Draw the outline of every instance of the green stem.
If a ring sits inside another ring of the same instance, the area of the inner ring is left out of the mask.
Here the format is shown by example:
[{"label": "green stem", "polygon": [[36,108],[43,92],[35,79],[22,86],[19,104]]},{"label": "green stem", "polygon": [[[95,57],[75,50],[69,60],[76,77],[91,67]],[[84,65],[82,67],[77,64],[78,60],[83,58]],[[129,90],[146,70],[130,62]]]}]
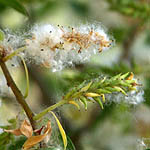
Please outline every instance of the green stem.
[{"label": "green stem", "polygon": [[1,60],[3,60],[3,62],[9,61],[8,60],[17,55],[19,54],[17,53],[21,53],[20,52],[25,50],[26,49],[25,45],[24,47],[19,48],[9,55],[5,57]]},{"label": "green stem", "polygon": [[57,107],[61,107],[60,106],[67,103],[67,101],[66,100],[62,100],[57,103],[47,108],[38,114],[33,117],[33,120],[38,120],[48,113],[49,112],[57,108]]}]

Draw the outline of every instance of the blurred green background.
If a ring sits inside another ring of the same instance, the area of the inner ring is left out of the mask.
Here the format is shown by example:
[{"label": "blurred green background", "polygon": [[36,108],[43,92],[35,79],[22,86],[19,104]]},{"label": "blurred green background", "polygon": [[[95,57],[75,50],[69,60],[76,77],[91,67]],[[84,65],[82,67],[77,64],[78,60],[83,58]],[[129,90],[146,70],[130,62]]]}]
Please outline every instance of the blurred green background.
[{"label": "blurred green background", "polygon": [[[28,98],[28,102],[36,113],[57,101],[73,86],[85,80],[101,74],[105,74],[110,76],[118,74],[118,73],[133,72],[143,85],[145,102],[135,106],[131,106],[123,104],[115,104],[111,103],[106,105],[104,110],[100,110],[97,105],[90,104],[87,111],[83,110],[79,112],[77,109],[72,106],[65,106],[57,110],[57,113],[61,120],[66,132],[72,140],[77,150],[136,150],[138,145],[137,139],[141,139],[143,137],[150,138],[150,54],[150,0],[17,0],[0,0],[0,29],[9,29],[15,32],[20,30],[22,32],[27,31],[35,24],[43,24],[48,23],[64,25],[78,25],[86,23],[93,23],[98,22],[104,26],[109,34],[115,38],[115,45],[109,50],[91,58],[91,61],[85,64],[76,65],[72,68],[67,68],[60,72],[53,73],[48,69],[42,69],[38,67],[29,66],[30,80],[30,94]],[[1,98],[0,102],[0,125],[4,125],[7,124],[7,120],[15,116],[19,110],[18,106],[15,102],[14,97],[8,95]],[[23,91],[25,87],[24,69],[14,68],[12,73],[15,77],[17,83],[22,90]]]}]

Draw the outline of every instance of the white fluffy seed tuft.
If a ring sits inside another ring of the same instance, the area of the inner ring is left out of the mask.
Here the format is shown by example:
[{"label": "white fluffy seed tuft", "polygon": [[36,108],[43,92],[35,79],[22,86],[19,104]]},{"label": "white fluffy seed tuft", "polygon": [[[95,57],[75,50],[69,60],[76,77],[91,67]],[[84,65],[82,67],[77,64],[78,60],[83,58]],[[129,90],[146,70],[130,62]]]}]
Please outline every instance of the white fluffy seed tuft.
[{"label": "white fluffy seed tuft", "polygon": [[[76,27],[68,27],[58,26],[48,24],[44,25],[36,25],[27,33],[23,33],[23,36],[11,34],[9,30],[5,30],[6,35],[4,40],[0,42],[0,53],[2,57],[8,56],[9,55],[19,48],[25,46],[26,48],[25,50],[19,53],[26,61],[28,63],[32,63],[46,67],[50,68],[53,72],[61,70],[66,67],[71,66],[74,64],[78,64],[83,63],[89,60],[91,56],[99,53],[110,48],[114,42],[109,37],[99,23],[95,25],[95,24],[91,25],[87,24]],[[18,60],[16,56],[11,59],[12,66],[18,66]]]},{"label": "white fluffy seed tuft", "polygon": [[0,80],[1,78],[0,85],[0,97],[3,97],[1,98],[6,97],[13,97],[12,91],[11,90],[7,85],[7,83],[5,78],[1,73],[0,76]]},{"label": "white fluffy seed tuft", "polygon": [[93,55],[108,49],[112,45],[113,41],[109,39],[108,35],[105,32],[101,27],[102,26],[86,25],[82,25],[79,27],[68,27],[49,25],[36,25],[31,31],[32,38],[26,39],[26,49],[23,55],[25,59],[29,62],[31,62],[39,65],[39,64],[52,69],[52,71],[58,71],[63,69],[64,67],[71,66],[75,63],[76,64],[82,63],[89,60],[89,58]]},{"label": "white fluffy seed tuft", "polygon": [[123,103],[131,105],[137,105],[143,102],[144,100],[144,92],[141,88],[137,88],[137,89],[138,90],[134,91],[127,92],[127,95],[125,95],[121,93],[117,93],[107,94],[106,96],[107,101],[108,99],[108,104],[112,102],[113,102],[118,104]]}]

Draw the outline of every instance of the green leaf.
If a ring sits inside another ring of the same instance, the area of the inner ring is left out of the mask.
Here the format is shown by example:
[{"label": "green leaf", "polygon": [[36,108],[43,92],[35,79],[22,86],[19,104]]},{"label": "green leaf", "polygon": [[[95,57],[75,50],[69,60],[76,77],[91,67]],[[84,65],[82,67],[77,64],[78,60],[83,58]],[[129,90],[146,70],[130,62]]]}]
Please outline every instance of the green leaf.
[{"label": "green leaf", "polygon": [[104,109],[103,104],[100,97],[94,97],[93,99],[97,102],[102,109]]},{"label": "green leaf", "polygon": [[99,94],[110,94],[111,92],[109,90],[103,89],[98,89],[95,91]]},{"label": "green leaf", "polygon": [[61,124],[55,114],[51,111],[51,113],[54,117],[56,121],[60,132],[62,137],[64,146],[64,150],[66,150],[67,144],[67,139],[66,134]]},{"label": "green leaf", "polygon": [[5,35],[3,31],[1,29],[0,32],[0,41],[3,41],[5,37]]},{"label": "green leaf", "polygon": [[28,14],[24,6],[16,0],[0,0],[0,4],[3,4],[4,5],[12,8],[25,15],[28,16]]},{"label": "green leaf", "polygon": [[120,79],[126,79],[130,74],[130,72],[128,72],[126,73],[122,75],[121,75]]},{"label": "green leaf", "polygon": [[113,87],[119,92],[124,93],[122,94],[127,95],[125,91],[121,88],[116,86]]},{"label": "green leaf", "polygon": [[81,92],[86,92],[90,87],[92,83],[92,81],[89,83],[84,87],[79,91]]},{"label": "green leaf", "polygon": [[76,150],[76,149],[69,136],[67,136],[67,141],[68,141],[67,145],[67,149],[65,150]]},{"label": "green leaf", "polygon": [[[68,135],[67,138],[67,143],[68,141],[67,145],[66,150],[76,150],[76,149],[73,143],[72,142],[72,141]],[[61,135],[60,134],[59,138],[62,142],[63,145],[62,137],[61,139]],[[54,149],[53,148],[53,150],[54,150]]]},{"label": "green leaf", "polygon": [[80,99],[83,104],[84,104],[85,110],[87,110],[87,100],[84,96],[80,96]]},{"label": "green leaf", "polygon": [[77,107],[78,110],[80,110],[80,105],[79,107],[78,103],[74,102],[76,101],[71,100],[67,103],[74,105],[76,107]]}]

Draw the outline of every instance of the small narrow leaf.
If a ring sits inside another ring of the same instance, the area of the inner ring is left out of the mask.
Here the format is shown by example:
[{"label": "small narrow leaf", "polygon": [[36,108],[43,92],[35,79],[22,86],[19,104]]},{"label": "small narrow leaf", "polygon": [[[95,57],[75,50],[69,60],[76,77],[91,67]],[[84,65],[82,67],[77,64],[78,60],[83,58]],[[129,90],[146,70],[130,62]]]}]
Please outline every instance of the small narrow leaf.
[{"label": "small narrow leaf", "polygon": [[117,75],[113,77],[112,76],[112,80],[116,80],[120,78],[121,74],[121,73]]},{"label": "small narrow leaf", "polygon": [[100,82],[94,83],[95,84],[91,85],[91,89],[95,89],[96,87],[96,90],[99,86],[103,85],[102,84],[106,79],[106,77],[104,77],[104,78],[99,81]]},{"label": "small narrow leaf", "polygon": [[80,99],[83,104],[84,104],[85,110],[87,110],[87,101],[85,97],[84,96],[80,96]]},{"label": "small narrow leaf", "polygon": [[64,98],[64,99],[68,99],[71,95],[72,97],[72,93],[73,95],[75,91],[76,93],[76,89],[75,88],[73,89],[69,92],[68,92]]},{"label": "small narrow leaf", "polygon": [[88,97],[96,97],[101,96],[99,94],[95,93],[86,93],[85,96]]},{"label": "small narrow leaf", "polygon": [[92,83],[91,81],[89,84],[88,84],[79,91],[83,92],[86,92],[90,87]]},{"label": "small narrow leaf", "polygon": [[130,84],[135,83],[135,80],[124,80],[125,83]]},{"label": "small narrow leaf", "polygon": [[76,150],[74,145],[69,137],[70,136],[67,136],[67,140],[68,142],[67,146],[67,150]]},{"label": "small narrow leaf", "polygon": [[66,150],[67,144],[67,139],[66,134],[61,124],[55,114],[51,111],[51,112],[54,117],[56,121],[61,134],[63,141],[64,146],[64,150]]},{"label": "small narrow leaf", "polygon": [[80,107],[76,102],[71,100],[72,101],[67,102],[70,104],[75,105],[73,106],[77,107],[78,110],[80,110]]},{"label": "small narrow leaf", "polygon": [[99,104],[102,109],[104,109],[103,104],[101,101],[100,97],[94,97],[94,100]]},{"label": "small narrow leaf", "polygon": [[127,73],[126,73],[122,75],[121,75],[120,79],[124,79],[128,77],[129,76],[129,72]]},{"label": "small narrow leaf", "polygon": [[103,79],[99,81],[97,87],[102,85],[106,80],[106,77],[103,78]]},{"label": "small narrow leaf", "polygon": [[122,94],[127,95],[125,91],[121,88],[116,86],[114,86],[114,90],[115,89],[119,92],[124,93]]},{"label": "small narrow leaf", "polygon": [[130,87],[131,85],[132,84],[128,83],[124,81],[129,81],[131,80],[124,80],[122,81],[121,79],[119,83],[119,84],[123,86]]},{"label": "small narrow leaf", "polygon": [[112,93],[108,90],[104,89],[98,89],[95,91],[99,94],[107,94]]},{"label": "small narrow leaf", "polygon": [[101,94],[102,99],[105,104],[105,95],[103,94]]},{"label": "small narrow leaf", "polygon": [[105,87],[105,89],[110,91],[111,92],[117,92],[117,89],[110,87]]},{"label": "small narrow leaf", "polygon": [[106,77],[105,77],[98,83],[102,84],[106,79]]}]

